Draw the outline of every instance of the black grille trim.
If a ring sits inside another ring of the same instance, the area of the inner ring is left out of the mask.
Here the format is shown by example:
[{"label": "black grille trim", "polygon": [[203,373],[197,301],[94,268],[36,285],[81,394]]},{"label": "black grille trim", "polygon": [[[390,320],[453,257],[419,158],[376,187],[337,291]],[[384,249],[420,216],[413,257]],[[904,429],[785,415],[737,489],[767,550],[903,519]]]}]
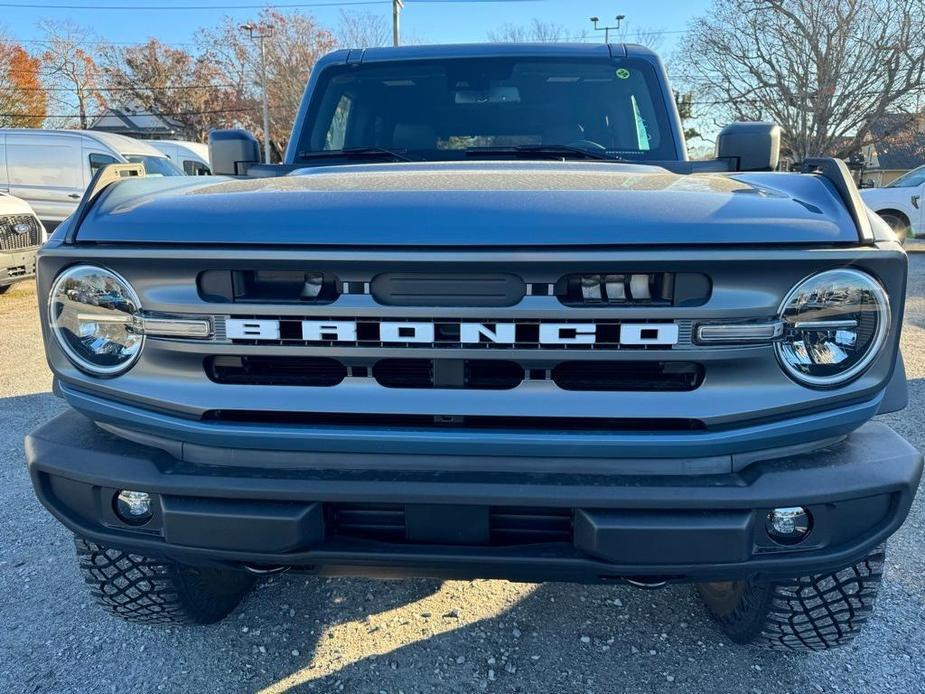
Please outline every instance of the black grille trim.
[{"label": "black grille trim", "polygon": [[382,273],[373,278],[370,287],[372,296],[378,303],[389,306],[426,306],[441,307],[454,306],[477,307],[503,307],[512,306],[520,302],[526,294],[526,285],[520,277],[511,274],[415,273]]},{"label": "black grille trim", "polygon": [[448,428],[480,430],[565,431],[641,432],[666,431],[702,431],[707,429],[702,420],[687,418],[617,418],[497,416],[419,415],[363,413],[300,412],[236,410],[208,410],[202,414],[202,421],[305,426],[358,426],[377,427]]}]

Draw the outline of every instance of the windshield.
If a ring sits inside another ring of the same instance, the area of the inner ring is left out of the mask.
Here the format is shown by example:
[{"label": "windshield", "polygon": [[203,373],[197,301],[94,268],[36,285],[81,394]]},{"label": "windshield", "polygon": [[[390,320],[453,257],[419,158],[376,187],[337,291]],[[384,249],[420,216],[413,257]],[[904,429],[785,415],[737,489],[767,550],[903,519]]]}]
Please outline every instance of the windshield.
[{"label": "windshield", "polygon": [[615,159],[647,161],[678,159],[661,90],[654,68],[645,61],[628,59],[621,62],[555,59],[494,58],[396,62],[329,68],[321,75],[298,148],[297,160],[322,157],[342,150],[371,149],[390,150],[416,160],[451,160],[479,154],[478,149],[572,147]]},{"label": "windshield", "polygon": [[139,163],[144,164],[146,175],[151,176],[161,175],[162,176],[181,176],[186,174],[165,156],[146,155],[122,154],[129,163]]},{"label": "windshield", "polygon": [[904,187],[917,187],[925,182],[925,166],[921,166],[906,173],[894,180],[885,187],[891,188]]}]

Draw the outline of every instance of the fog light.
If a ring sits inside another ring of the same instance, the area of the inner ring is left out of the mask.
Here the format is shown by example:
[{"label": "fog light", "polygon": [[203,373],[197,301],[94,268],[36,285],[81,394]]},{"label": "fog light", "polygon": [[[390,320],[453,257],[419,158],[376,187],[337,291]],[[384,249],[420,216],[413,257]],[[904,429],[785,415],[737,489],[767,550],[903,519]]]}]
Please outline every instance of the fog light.
[{"label": "fog light", "polygon": [[771,539],[780,544],[795,544],[801,542],[810,532],[812,525],[812,519],[810,514],[804,507],[784,507],[775,509],[768,514],[766,522],[766,531]]},{"label": "fog light", "polygon": [[118,517],[125,522],[134,525],[141,525],[148,522],[152,518],[151,503],[151,496],[147,493],[138,491],[122,490],[116,496],[114,502],[115,511]]}]

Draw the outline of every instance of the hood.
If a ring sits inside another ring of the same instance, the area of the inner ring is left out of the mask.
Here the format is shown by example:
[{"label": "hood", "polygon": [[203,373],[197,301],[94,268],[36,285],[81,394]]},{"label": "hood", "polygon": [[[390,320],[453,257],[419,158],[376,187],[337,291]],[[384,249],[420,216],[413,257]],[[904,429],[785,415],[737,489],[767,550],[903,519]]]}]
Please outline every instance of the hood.
[{"label": "hood", "polygon": [[[872,206],[880,201],[895,199],[904,197],[902,189],[881,187],[879,188],[873,188],[863,189],[859,191],[861,197],[867,204]],[[914,189],[906,189],[910,196],[914,192]]]},{"label": "hood", "polygon": [[658,167],[599,162],[464,162],[444,164],[403,163],[304,169],[282,177],[253,179],[192,177],[129,179],[107,190],[81,225],[78,240],[123,243],[430,247],[471,246],[514,247],[690,244],[705,245],[734,244],[857,243],[859,234],[834,189],[822,177],[793,174],[674,174]]},{"label": "hood", "polygon": [[32,208],[27,202],[21,199],[5,193],[0,193],[0,215],[21,215],[23,214],[34,215]]}]

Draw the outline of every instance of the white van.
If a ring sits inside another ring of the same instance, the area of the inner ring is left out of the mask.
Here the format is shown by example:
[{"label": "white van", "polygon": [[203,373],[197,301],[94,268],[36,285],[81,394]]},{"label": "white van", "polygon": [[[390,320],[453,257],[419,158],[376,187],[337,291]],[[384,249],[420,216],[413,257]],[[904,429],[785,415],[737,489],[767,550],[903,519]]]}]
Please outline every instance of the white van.
[{"label": "white van", "polygon": [[175,140],[151,140],[147,142],[171,158],[174,164],[181,168],[186,175],[211,175],[211,167],[209,158],[208,145],[191,141]]},{"label": "white van", "polygon": [[28,202],[49,232],[73,212],[95,172],[101,167],[111,163],[143,163],[148,175],[183,175],[182,171],[163,153],[144,142],[116,134],[83,130],[0,129],[0,192],[9,193]]}]

